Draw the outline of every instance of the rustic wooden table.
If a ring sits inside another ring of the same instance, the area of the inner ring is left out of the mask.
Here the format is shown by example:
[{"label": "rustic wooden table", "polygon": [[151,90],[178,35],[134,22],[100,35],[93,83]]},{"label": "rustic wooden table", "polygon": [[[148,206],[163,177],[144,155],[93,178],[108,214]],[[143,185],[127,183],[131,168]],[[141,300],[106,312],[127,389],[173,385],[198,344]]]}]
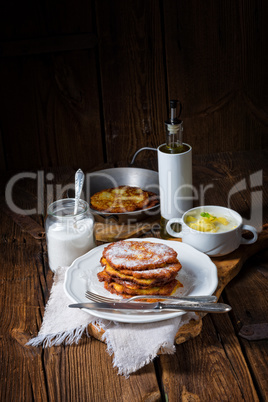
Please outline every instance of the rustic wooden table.
[{"label": "rustic wooden table", "polygon": [[[175,355],[161,355],[152,363],[127,378],[118,375],[112,364],[112,357],[107,353],[105,344],[95,339],[84,336],[78,345],[47,348],[25,346],[26,342],[38,333],[53,281],[53,274],[48,268],[46,242],[42,236],[44,220],[43,209],[52,198],[56,199],[56,190],[60,192],[62,183],[66,184],[73,181],[74,169],[64,168],[35,172],[24,179],[12,173],[15,182],[11,198],[17,207],[38,210],[26,217],[11,212],[5,202],[5,183],[13,184],[2,176],[1,209],[0,303],[1,307],[0,337],[1,343],[0,362],[1,368],[0,401],[47,401],[190,401],[255,401],[268,399],[267,364],[268,349],[267,338],[267,314],[268,256],[266,243],[259,252],[246,262],[239,273],[225,288],[220,299],[233,307],[229,314],[204,316],[202,332],[197,337],[177,345]],[[228,153],[194,157],[194,182],[198,192],[196,203],[228,205],[239,212],[243,218],[261,230],[261,224],[267,224],[268,192],[267,151]],[[140,167],[154,167],[154,162],[149,166],[149,162],[137,159]],[[6,196],[11,188],[6,186]]]}]

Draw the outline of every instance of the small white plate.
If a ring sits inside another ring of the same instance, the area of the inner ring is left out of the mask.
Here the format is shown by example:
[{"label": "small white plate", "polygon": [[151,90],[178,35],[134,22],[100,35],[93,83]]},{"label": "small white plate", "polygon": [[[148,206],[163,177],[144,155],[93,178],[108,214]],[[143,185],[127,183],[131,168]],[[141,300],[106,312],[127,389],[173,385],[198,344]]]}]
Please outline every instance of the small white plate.
[{"label": "small white plate", "polygon": [[[156,243],[163,243],[173,248],[178,254],[178,258],[182,266],[176,278],[184,285],[176,290],[175,296],[192,295],[192,296],[207,295],[212,295],[216,289],[218,284],[217,269],[215,265],[208,256],[198,251],[189,245],[176,241],[170,241],[154,238],[127,239],[129,240],[142,241],[148,241]],[[103,282],[99,282],[97,275],[103,268],[100,263],[100,259],[104,248],[109,244],[105,244],[95,248],[84,255],[75,260],[66,272],[65,277],[64,288],[65,292],[72,302],[78,303],[89,302],[85,295],[86,290],[108,297],[121,299],[120,297],[110,293],[104,287]],[[146,312],[130,313],[122,311],[106,311],[83,309],[86,312],[97,317],[118,322],[131,323],[144,323],[155,322],[177,317],[185,313],[180,311],[176,312],[167,311],[157,312]]]}]

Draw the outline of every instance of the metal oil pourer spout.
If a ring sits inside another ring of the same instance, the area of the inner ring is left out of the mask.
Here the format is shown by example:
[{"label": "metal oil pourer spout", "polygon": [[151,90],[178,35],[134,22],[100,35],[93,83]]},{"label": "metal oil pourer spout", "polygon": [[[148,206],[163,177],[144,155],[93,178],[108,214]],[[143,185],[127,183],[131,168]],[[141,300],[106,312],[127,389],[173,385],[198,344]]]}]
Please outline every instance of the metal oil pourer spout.
[{"label": "metal oil pourer spout", "polygon": [[[170,100],[170,118],[165,121],[166,133],[166,148],[165,152],[170,153],[180,153],[184,151],[182,133],[183,135],[183,123],[180,119],[181,110],[182,108],[181,103],[177,100]],[[177,106],[179,103],[179,112],[177,116]]]}]

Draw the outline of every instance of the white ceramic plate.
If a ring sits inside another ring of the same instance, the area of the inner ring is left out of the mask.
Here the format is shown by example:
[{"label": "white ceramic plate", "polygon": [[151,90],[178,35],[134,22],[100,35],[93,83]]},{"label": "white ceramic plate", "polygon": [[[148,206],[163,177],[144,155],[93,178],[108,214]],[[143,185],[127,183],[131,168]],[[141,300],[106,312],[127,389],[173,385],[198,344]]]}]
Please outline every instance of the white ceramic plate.
[{"label": "white ceramic plate", "polygon": [[[165,244],[173,248],[178,254],[178,258],[183,267],[178,273],[177,277],[183,286],[176,291],[175,296],[190,295],[211,295],[216,289],[218,282],[217,273],[217,269],[215,265],[208,256],[198,251],[189,245],[174,241],[170,241],[155,238],[137,239],[129,239],[127,240],[148,241]],[[107,244],[95,248],[89,252],[75,260],[66,272],[64,286],[65,292],[72,302],[90,302],[85,296],[86,289],[107,297],[120,299],[120,297],[110,293],[104,287],[103,282],[99,282],[96,274],[103,269],[100,263],[100,259],[104,248]],[[179,316],[186,313],[180,311],[176,312],[167,311],[157,312],[142,312],[132,313],[121,311],[102,311],[83,309],[86,312],[97,317],[109,320],[127,323],[146,323],[164,320]]]}]

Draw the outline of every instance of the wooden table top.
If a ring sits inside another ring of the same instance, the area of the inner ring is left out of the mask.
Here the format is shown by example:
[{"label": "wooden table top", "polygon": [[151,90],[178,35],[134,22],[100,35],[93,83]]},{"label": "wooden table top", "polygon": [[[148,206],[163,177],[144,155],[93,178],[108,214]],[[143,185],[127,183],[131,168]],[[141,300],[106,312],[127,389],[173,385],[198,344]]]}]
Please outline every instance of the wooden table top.
[{"label": "wooden table top", "polygon": [[[267,368],[268,344],[267,316],[268,310],[267,290],[268,282],[268,255],[267,248],[259,252],[247,261],[240,272],[225,288],[219,300],[232,306],[231,312],[227,314],[204,316],[201,334],[195,338],[176,346],[176,353],[172,355],[160,355],[155,360],[126,379],[118,374],[103,342],[83,336],[78,345],[64,345],[48,348],[26,346],[27,341],[36,336],[41,326],[45,308],[53,281],[53,274],[48,267],[46,241],[42,236],[44,220],[43,209],[55,194],[60,185],[73,181],[74,170],[69,167],[35,172],[23,179],[13,173],[9,177],[15,177],[12,198],[17,207],[28,209],[38,209],[37,213],[24,217],[11,212],[5,204],[5,184],[11,182],[2,175],[1,182],[2,186],[0,208],[1,226],[0,281],[0,306],[1,310],[0,333],[1,348],[0,357],[1,376],[0,387],[0,401],[47,401],[232,401],[255,401],[268,399],[268,372]],[[199,198],[196,203],[221,205],[233,208],[250,224],[254,224],[260,232],[262,224],[268,224],[268,188],[267,151],[225,153],[193,157],[193,175]],[[137,160],[141,167],[156,168],[155,163],[141,158]],[[36,202],[41,195],[44,203]]]}]

